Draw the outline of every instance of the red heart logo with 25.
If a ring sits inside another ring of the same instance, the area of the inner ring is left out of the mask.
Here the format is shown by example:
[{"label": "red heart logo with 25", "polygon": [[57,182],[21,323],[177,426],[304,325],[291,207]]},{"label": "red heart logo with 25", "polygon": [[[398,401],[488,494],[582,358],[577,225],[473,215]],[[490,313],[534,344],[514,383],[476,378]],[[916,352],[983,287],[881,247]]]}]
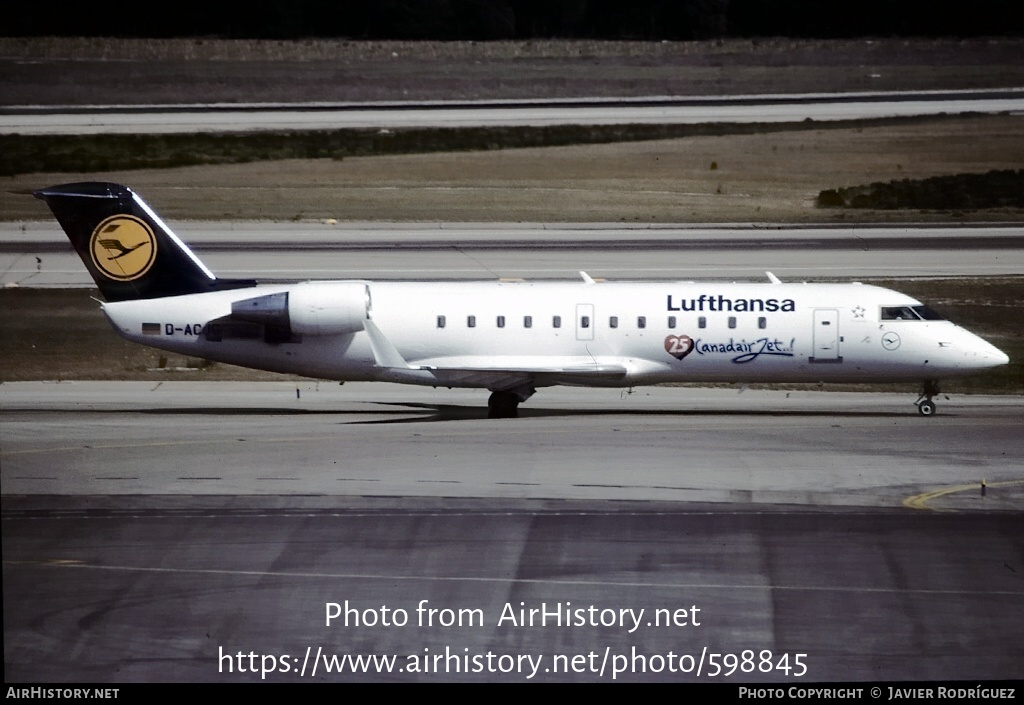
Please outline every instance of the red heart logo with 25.
[{"label": "red heart logo with 25", "polygon": [[694,341],[687,335],[679,336],[667,336],[664,342],[664,347],[667,352],[678,360],[685,358],[694,348]]}]

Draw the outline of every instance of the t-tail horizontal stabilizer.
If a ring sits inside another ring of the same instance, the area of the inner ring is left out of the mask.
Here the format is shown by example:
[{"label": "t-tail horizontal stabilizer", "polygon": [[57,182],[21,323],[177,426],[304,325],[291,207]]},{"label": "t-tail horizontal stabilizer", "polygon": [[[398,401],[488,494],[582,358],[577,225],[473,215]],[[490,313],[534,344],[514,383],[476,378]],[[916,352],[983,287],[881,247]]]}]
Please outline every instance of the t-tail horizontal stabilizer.
[{"label": "t-tail horizontal stabilizer", "polygon": [[47,203],[107,301],[112,302],[137,299],[148,299],[254,286],[256,281],[218,279],[132,190],[119,184],[96,182],[85,182],[53,186],[35,191],[33,195]]}]

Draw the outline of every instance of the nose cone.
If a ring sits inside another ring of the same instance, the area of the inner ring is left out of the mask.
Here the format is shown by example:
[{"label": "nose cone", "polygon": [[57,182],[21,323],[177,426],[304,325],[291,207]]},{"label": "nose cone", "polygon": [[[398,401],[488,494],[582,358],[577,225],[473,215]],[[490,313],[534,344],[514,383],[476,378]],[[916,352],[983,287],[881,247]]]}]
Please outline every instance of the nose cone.
[{"label": "nose cone", "polygon": [[1010,360],[1008,355],[993,346],[991,356],[992,360],[991,365],[994,367],[1009,364]]},{"label": "nose cone", "polygon": [[967,360],[969,365],[974,369],[981,370],[998,367],[1009,363],[1009,357],[1002,351],[986,341],[973,335],[974,339],[967,350]]},{"label": "nose cone", "polygon": [[1010,359],[1003,351],[968,330],[955,326],[938,329],[933,340],[939,349],[930,355],[928,364],[938,372],[948,376],[968,376],[1008,364]]}]

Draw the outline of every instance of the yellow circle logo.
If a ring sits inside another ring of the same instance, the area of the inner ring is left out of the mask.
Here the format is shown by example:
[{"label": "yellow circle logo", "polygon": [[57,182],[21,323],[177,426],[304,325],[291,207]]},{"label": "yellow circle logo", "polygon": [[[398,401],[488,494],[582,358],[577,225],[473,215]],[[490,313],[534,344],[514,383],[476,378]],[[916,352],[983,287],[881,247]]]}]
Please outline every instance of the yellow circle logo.
[{"label": "yellow circle logo", "polygon": [[120,281],[129,281],[139,278],[149,271],[156,257],[157,245],[155,235],[149,225],[137,217],[126,215],[115,215],[104,220],[95,229],[91,237],[90,248],[92,260],[97,269],[109,278]]}]

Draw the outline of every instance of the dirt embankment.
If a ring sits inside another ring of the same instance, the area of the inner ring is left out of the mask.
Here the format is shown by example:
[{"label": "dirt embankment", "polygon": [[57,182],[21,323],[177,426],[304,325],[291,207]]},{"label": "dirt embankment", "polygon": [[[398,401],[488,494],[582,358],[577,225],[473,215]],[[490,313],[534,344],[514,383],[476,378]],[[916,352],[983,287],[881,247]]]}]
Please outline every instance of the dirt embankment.
[{"label": "dirt embankment", "polygon": [[1022,208],[963,211],[950,207],[928,210],[895,211],[819,208],[814,203],[822,190],[877,182],[1020,168],[1024,151],[1024,117],[996,116],[940,120],[900,126],[802,131],[564,147],[265,162],[232,165],[92,173],[36,173],[0,179],[0,217],[9,220],[47,220],[52,217],[40,201],[10,192],[81,180],[109,180],[131,185],[167,219],[241,219],[295,220],[333,218],[341,220],[503,222],[621,222],[646,223],[728,222],[801,223],[1024,221]]},{"label": "dirt embankment", "polygon": [[[690,137],[655,141],[473,152],[354,157],[346,150],[327,151],[327,158],[126,171],[98,158],[93,167],[72,173],[41,170],[0,181],[0,217],[9,220],[50,218],[41,204],[6,192],[68,181],[102,179],[131,184],[171,218],[224,218],[467,221],[768,222],[1024,220],[1019,208],[1003,208],[972,212],[954,208],[907,212],[816,209],[815,200],[822,190],[888,181],[1021,168],[1024,157],[1024,119],[1012,116],[920,120],[913,124],[801,130],[792,132]],[[810,92],[823,91],[992,88],[1024,85],[1024,39],[809,41],[785,40],[706,42],[407,42],[42,39],[0,39],[0,104],[158,103],[207,101],[412,100]]]}]

